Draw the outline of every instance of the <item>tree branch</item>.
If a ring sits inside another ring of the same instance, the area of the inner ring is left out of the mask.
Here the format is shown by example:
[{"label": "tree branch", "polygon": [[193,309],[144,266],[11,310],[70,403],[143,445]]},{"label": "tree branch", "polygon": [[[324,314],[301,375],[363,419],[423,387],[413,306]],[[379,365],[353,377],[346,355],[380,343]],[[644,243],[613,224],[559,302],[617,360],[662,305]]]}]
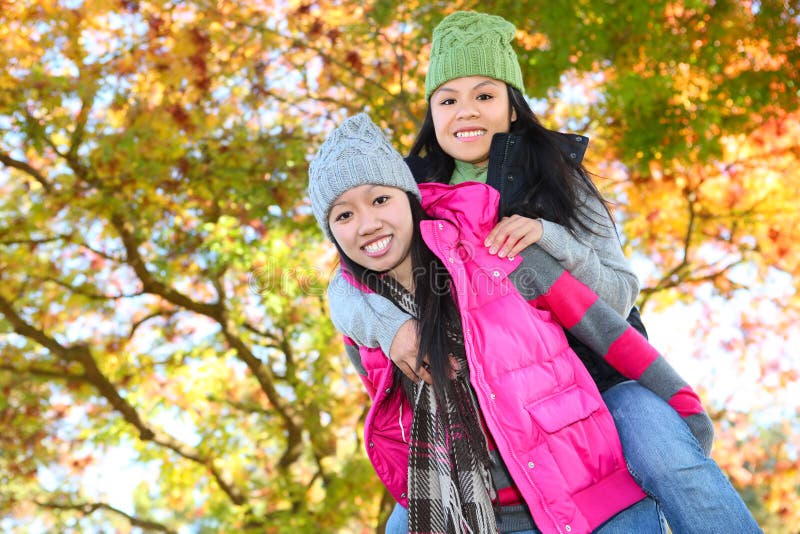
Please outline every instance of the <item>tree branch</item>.
[{"label": "tree branch", "polygon": [[299,458],[302,452],[302,425],[297,419],[296,411],[283,398],[277,390],[274,384],[268,368],[255,356],[247,345],[234,332],[236,327],[227,321],[221,322],[223,334],[230,346],[236,350],[239,358],[243,360],[255,377],[273,407],[284,422],[287,433],[287,447],[278,463],[279,468],[285,469]]},{"label": "tree branch", "polygon": [[4,153],[0,153],[0,162],[9,167],[17,169],[29,175],[35,180],[49,193],[52,191],[52,187],[43,175],[36,169],[26,162],[17,160]]},{"label": "tree branch", "polygon": [[51,277],[34,277],[46,282],[51,282],[76,294],[81,295],[93,300],[117,300],[121,299],[134,298],[143,294],[141,291],[131,294],[107,295],[92,292],[82,287],[74,286],[64,281]]},{"label": "tree branch", "polygon": [[641,298],[639,308],[643,311],[650,296],[655,293],[669,287],[673,287],[683,282],[679,274],[682,271],[689,265],[688,261],[695,218],[694,202],[695,198],[693,190],[687,198],[688,204],[689,219],[686,230],[684,239],[683,256],[681,261],[662,277],[656,286],[649,290],[644,288],[640,292]]},{"label": "tree branch", "polygon": [[162,316],[167,317],[172,317],[177,312],[174,310],[160,310],[151,313],[140,319],[134,322],[130,330],[129,334],[127,338],[128,340],[132,339],[137,329],[144,323],[156,317]]},{"label": "tree branch", "polygon": [[100,257],[107,260],[117,263],[124,263],[123,259],[116,257],[102,251],[96,249],[85,243],[81,242],[72,242],[77,246],[86,249]]},{"label": "tree branch", "polygon": [[[0,246],[15,245],[37,245],[42,244],[69,239],[69,235],[63,234],[65,235],[59,235],[52,237],[36,239],[31,238],[27,239],[18,239],[0,240]],[[0,234],[0,236],[8,232],[2,231]]]},{"label": "tree branch", "polygon": [[70,138],[70,148],[65,156],[68,161],[77,161],[77,154],[84,137],[86,124],[87,124],[92,105],[92,101],[96,93],[97,85],[94,84],[88,94],[81,96],[81,107],[76,118],[75,127]]},{"label": "tree branch", "polygon": [[145,263],[138,250],[138,243],[130,229],[129,225],[119,214],[115,214],[110,218],[113,225],[117,230],[121,238],[127,254],[127,263],[133,268],[143,285],[143,292],[155,294],[178,306],[211,318],[221,322],[223,308],[219,301],[210,304],[196,301],[156,279],[147,269]]},{"label": "tree branch", "polygon": [[230,346],[234,348],[253,374],[267,397],[286,425],[288,446],[279,463],[279,467],[286,467],[298,459],[302,451],[302,426],[296,419],[295,413],[290,404],[285,401],[275,387],[269,370],[252,352],[239,336],[235,334],[236,326],[229,321],[221,301],[210,304],[195,301],[155,279],[146,268],[144,261],[138,251],[138,245],[127,224],[119,214],[113,214],[112,223],[119,232],[128,256],[128,262],[144,285],[144,292],[157,294],[175,305],[209,317],[219,323],[223,334]]},{"label": "tree branch", "polygon": [[46,348],[51,352],[69,361],[75,361],[67,348],[61,345],[43,331],[34,327],[25,321],[14,309],[9,301],[4,297],[0,295],[0,311],[13,328],[16,333],[32,340]]},{"label": "tree branch", "polygon": [[[694,275],[680,276],[676,270],[671,271],[669,275],[662,278],[654,287],[648,288],[643,288],[640,292],[642,299],[641,307],[642,309],[651,296],[659,292],[686,284],[695,284],[712,281],[718,278],[735,266],[744,263],[744,260],[739,259],[717,269],[714,271],[700,276]],[[731,283],[736,289],[744,287],[737,284]],[[684,267],[689,266],[684,261]]]},{"label": "tree branch", "polygon": [[47,502],[35,501],[37,505],[44,508],[67,511],[76,511],[88,516],[99,510],[105,510],[124,517],[132,526],[155,532],[177,533],[178,531],[158,522],[152,520],[139,518],[131,515],[109,504],[101,502],[69,503]]},{"label": "tree branch", "polygon": [[269,348],[280,349],[278,338],[278,336],[273,333],[259,329],[246,322],[244,322],[242,326],[247,330],[253,333],[270,341],[271,342],[263,344],[260,346]]},{"label": "tree branch", "polygon": [[227,398],[217,396],[209,393],[206,397],[207,401],[223,404],[231,407],[244,413],[251,414],[257,414],[265,416],[271,415],[271,412],[265,409],[260,405],[254,402],[241,402],[233,401]]},{"label": "tree branch", "polygon": [[24,375],[22,374],[50,379],[63,380],[75,382],[90,383],[85,374],[71,374],[61,370],[46,369],[32,365],[24,368],[20,368],[6,363],[0,363],[0,370],[4,370],[15,374]]},{"label": "tree branch", "polygon": [[[366,85],[370,85],[390,96],[394,96],[390,90],[384,85],[375,79],[366,76],[351,69],[343,62],[320,47],[312,45],[310,41],[284,35],[277,31],[257,27],[240,21],[240,24],[255,30],[268,33],[277,38],[286,42],[287,48],[294,48],[312,52],[325,62],[341,69],[352,75],[339,78],[341,83],[347,79],[361,79]],[[414,114],[408,106],[408,100],[405,98],[401,98],[405,112],[408,117],[414,117]],[[359,90],[352,84],[346,84],[347,88],[355,94],[362,94],[363,92]],[[300,72],[306,72],[305,65],[293,65]],[[324,102],[325,98],[315,94],[311,99]],[[290,54],[285,54],[283,58],[288,60]],[[338,100],[337,104],[341,106],[342,102]]]},{"label": "tree branch", "polygon": [[[269,371],[240,338],[234,334],[235,326],[228,324],[223,303],[219,300],[214,303],[198,302],[158,280],[147,270],[144,260],[138,250],[138,243],[127,221],[118,212],[111,215],[111,222],[119,234],[126,252],[127,263],[134,271],[142,283],[144,293],[154,294],[177,306],[211,318],[220,324],[226,339],[253,373],[269,400],[285,423],[287,430],[287,448],[279,463],[280,467],[285,468],[298,459],[302,451],[302,425],[295,420],[293,411],[280,395],[274,385]],[[112,396],[108,400],[132,424],[139,430],[142,439],[154,441],[174,450],[180,455],[206,465],[223,489],[236,504],[242,504],[245,500],[234,487],[231,481],[225,479],[212,463],[200,457],[193,449],[183,446],[170,437],[144,426],[137,415],[117,393],[112,384],[103,382],[105,378],[99,370],[87,369],[87,375],[100,381],[95,384],[104,394]],[[73,158],[68,160],[68,164],[79,178],[102,190],[104,186],[89,175],[89,171]],[[97,366],[86,348],[86,354],[82,354],[87,366]],[[59,351],[55,345],[50,350]]]},{"label": "tree branch", "polygon": [[230,324],[221,301],[210,304],[195,301],[155,279],[147,270],[143,260],[138,251],[138,246],[134,237],[127,224],[119,214],[113,214],[112,223],[119,232],[128,256],[128,262],[142,282],[146,293],[153,293],[180,307],[208,316],[220,324],[223,334],[230,346],[234,348],[253,374],[273,406],[285,423],[288,435],[288,446],[278,465],[286,467],[298,459],[302,451],[302,425],[296,421],[294,411],[276,389],[269,371],[244,342],[235,333],[236,325]]},{"label": "tree branch", "polygon": [[40,330],[27,323],[13,308],[8,300],[0,295],[0,311],[12,325],[16,332],[37,342],[65,361],[76,362],[82,364],[86,381],[94,386],[98,391],[125,420],[139,431],[139,437],[144,441],[150,441],[170,449],[182,457],[202,465],[209,471],[232,502],[238,505],[243,504],[246,500],[233,481],[216,467],[212,458],[204,456],[196,449],[180,442],[171,436],[145,423],[134,406],[121,396],[116,388],[100,370],[88,346],[84,345],[64,346]]}]

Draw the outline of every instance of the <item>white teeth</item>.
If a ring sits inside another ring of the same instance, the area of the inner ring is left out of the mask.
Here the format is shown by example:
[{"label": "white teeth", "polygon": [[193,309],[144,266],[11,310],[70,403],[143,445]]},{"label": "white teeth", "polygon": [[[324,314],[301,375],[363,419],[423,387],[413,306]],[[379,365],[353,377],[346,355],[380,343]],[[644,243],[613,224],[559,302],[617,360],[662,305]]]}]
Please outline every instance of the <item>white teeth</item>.
[{"label": "white teeth", "polygon": [[368,244],[363,247],[366,252],[371,253],[376,253],[381,251],[386,248],[391,238],[389,236],[378,241]]},{"label": "white teeth", "polygon": [[461,131],[456,133],[456,137],[460,138],[473,137],[485,135],[486,131],[484,130],[475,130],[473,131]]}]

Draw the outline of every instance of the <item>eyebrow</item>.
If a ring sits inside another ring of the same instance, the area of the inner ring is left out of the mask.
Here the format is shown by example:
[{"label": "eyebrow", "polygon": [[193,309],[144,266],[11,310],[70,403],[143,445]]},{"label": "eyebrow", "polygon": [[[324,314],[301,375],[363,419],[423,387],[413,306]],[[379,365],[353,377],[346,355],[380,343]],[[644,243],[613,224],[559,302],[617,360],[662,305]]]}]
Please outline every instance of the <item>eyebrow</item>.
[{"label": "eyebrow", "polygon": [[[486,85],[498,86],[494,80],[488,79],[490,80],[485,80],[477,84],[470,89],[472,91],[476,90]],[[441,92],[449,92],[453,93],[457,92],[457,90],[446,86],[442,86],[433,93],[437,94]]]},{"label": "eyebrow", "polygon": [[[341,205],[345,205],[349,203],[350,202],[344,201],[336,201],[338,202],[334,202],[331,206],[331,210],[336,207]],[[381,184],[367,184],[370,186],[367,191],[370,192],[377,187],[381,187]]]}]

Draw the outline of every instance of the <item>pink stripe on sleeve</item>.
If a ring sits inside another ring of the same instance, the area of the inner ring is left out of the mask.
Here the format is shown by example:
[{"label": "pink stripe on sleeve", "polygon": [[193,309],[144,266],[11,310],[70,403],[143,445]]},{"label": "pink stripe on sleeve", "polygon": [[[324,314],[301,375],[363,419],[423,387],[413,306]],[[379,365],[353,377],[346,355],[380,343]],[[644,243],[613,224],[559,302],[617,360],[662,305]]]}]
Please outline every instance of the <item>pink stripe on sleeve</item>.
[{"label": "pink stripe on sleeve", "polygon": [[673,395],[668,404],[673,407],[683,418],[691,415],[702,413],[704,411],[699,398],[692,388],[687,385]]},{"label": "pink stripe on sleeve", "polygon": [[633,328],[629,326],[620,337],[611,344],[605,357],[610,364],[628,378],[638,380],[644,371],[660,356],[653,346],[646,342],[642,335]]},{"label": "pink stripe on sleeve", "polygon": [[567,329],[571,328],[579,322],[586,312],[599,297],[587,286],[575,278],[565,270],[560,277],[556,280],[544,296],[549,308],[555,315],[561,326]]}]

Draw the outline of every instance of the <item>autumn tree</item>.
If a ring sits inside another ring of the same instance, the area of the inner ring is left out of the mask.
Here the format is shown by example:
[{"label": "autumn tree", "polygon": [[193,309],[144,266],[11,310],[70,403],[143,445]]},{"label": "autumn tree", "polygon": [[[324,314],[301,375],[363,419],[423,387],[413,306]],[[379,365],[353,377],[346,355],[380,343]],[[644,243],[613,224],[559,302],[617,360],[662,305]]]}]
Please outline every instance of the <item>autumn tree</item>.
[{"label": "autumn tree", "polygon": [[[332,260],[303,208],[307,158],[322,130],[314,119],[328,112],[312,101],[281,98],[300,82],[281,65],[280,14],[270,5],[151,2],[51,2],[3,4],[0,26],[4,47],[0,119],[3,129],[0,159],[3,163],[0,238],[0,299],[3,462],[0,504],[13,532],[34,519],[48,531],[83,530],[96,525],[174,532],[184,525],[211,531],[336,529],[345,524],[370,524],[376,515],[379,486],[366,462],[355,429],[365,405],[324,312],[323,294]],[[96,479],[107,455],[127,454],[144,474],[131,483],[127,502],[112,503]]]},{"label": "autumn tree", "polygon": [[[472,8],[501,14],[517,25],[520,57],[531,102],[547,126],[590,134],[589,166],[615,207],[627,250],[642,270],[645,323],[676,306],[701,307],[696,323],[676,325],[695,349],[691,362],[710,370],[698,384],[719,427],[715,456],[771,533],[799,523],[797,401],[800,363],[790,349],[798,334],[798,189],[799,13],[785,2],[498,2],[492,3],[147,1],[0,1],[0,192],[0,482],[3,530],[89,531],[94,528],[148,531],[371,531],[392,507],[364,454],[359,431],[368,403],[326,315],[324,289],[337,260],[315,226],[304,197],[308,159],[326,133],[346,114],[367,109],[405,151],[426,109],[422,90],[431,29],[451,10]],[[736,387],[720,396],[714,358],[734,365],[733,384],[774,401],[747,406]],[[110,457],[130,462],[124,480],[109,483]]]}]

